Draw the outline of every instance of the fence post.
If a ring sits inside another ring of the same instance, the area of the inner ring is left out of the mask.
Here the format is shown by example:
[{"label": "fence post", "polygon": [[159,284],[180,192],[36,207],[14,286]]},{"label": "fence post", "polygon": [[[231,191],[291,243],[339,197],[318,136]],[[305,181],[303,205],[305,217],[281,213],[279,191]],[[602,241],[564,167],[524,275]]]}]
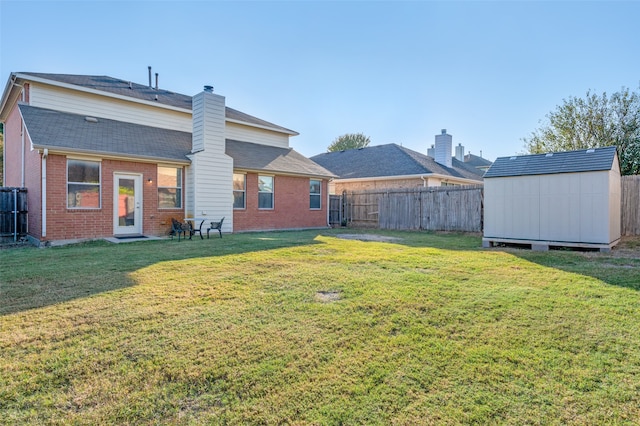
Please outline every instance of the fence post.
[{"label": "fence post", "polygon": [[14,242],[18,241],[17,240],[18,226],[18,206],[17,208],[18,202],[17,200],[18,196],[18,190],[17,188],[13,188],[12,193],[13,191],[14,207],[13,205],[14,226],[14,234],[13,232]]}]

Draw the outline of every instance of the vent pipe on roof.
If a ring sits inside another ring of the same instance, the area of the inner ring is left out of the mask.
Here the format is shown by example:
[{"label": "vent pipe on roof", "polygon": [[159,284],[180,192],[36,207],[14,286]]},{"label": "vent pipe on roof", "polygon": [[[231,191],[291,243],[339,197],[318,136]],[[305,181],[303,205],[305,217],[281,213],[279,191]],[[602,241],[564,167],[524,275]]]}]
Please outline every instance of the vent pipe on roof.
[{"label": "vent pipe on roof", "polygon": [[157,73],[155,73],[155,90],[158,90],[158,78],[159,74]]},{"label": "vent pipe on roof", "polygon": [[148,72],[149,88],[152,88],[152,67],[150,66],[148,66]]}]

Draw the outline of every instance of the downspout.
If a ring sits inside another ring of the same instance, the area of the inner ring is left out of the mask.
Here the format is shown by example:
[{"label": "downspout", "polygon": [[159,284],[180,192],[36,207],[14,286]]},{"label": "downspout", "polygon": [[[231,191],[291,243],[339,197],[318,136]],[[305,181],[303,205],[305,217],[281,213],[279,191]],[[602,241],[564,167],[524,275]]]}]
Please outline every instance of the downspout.
[{"label": "downspout", "polygon": [[24,188],[25,186],[25,130],[24,121],[21,117],[21,173],[21,187]]},{"label": "downspout", "polygon": [[424,175],[421,175],[420,177],[423,181],[423,187],[427,188],[425,187],[429,186],[427,184],[427,178],[426,180]]},{"label": "downspout", "polygon": [[[21,116],[21,187],[25,188],[25,127],[23,118]],[[20,87],[21,91],[21,102],[25,102],[25,93],[24,86],[19,84],[15,82],[15,77],[14,75],[12,83],[15,86]]]},{"label": "downspout", "polygon": [[42,159],[42,166],[41,170],[42,176],[41,188],[41,192],[42,202],[41,200],[42,208],[42,215],[41,236],[46,238],[47,224],[47,207],[46,203],[47,193],[47,165],[48,149],[45,148],[43,152]]},{"label": "downspout", "polygon": [[326,205],[327,207],[326,219],[327,223],[327,227],[329,228],[331,227],[330,220],[330,207],[331,209],[330,202],[329,183],[334,179],[332,178],[331,178],[327,180],[327,188],[326,193],[327,193],[326,197],[327,201]]}]

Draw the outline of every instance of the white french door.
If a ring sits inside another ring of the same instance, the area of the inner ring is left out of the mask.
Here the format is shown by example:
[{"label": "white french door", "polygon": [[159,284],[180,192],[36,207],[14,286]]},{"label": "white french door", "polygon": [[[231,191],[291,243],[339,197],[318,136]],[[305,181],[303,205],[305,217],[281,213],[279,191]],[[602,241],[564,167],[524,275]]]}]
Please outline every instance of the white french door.
[{"label": "white french door", "polygon": [[136,174],[114,173],[114,235],[133,234],[142,234],[142,175]]}]

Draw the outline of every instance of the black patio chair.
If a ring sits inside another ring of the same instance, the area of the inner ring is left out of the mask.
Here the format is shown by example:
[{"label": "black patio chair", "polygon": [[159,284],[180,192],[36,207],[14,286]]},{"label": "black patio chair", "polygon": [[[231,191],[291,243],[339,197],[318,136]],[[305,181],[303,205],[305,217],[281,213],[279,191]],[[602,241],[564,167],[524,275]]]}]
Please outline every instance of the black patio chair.
[{"label": "black patio chair", "polygon": [[180,242],[180,235],[182,234],[184,239],[186,239],[186,233],[188,229],[188,225],[184,224],[173,218],[171,218],[172,224],[171,230],[170,230],[169,234],[172,238],[177,235]]},{"label": "black patio chair", "polygon": [[223,224],[224,218],[224,217],[218,222],[211,222],[211,226],[207,229],[207,237],[209,240],[209,232],[212,230],[217,230],[219,233],[220,238],[222,238],[222,234],[221,229]]}]

